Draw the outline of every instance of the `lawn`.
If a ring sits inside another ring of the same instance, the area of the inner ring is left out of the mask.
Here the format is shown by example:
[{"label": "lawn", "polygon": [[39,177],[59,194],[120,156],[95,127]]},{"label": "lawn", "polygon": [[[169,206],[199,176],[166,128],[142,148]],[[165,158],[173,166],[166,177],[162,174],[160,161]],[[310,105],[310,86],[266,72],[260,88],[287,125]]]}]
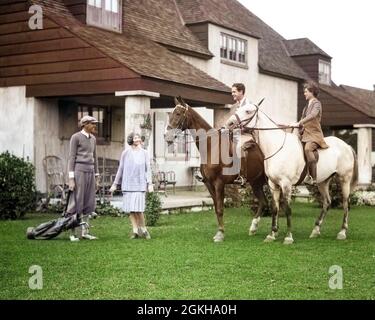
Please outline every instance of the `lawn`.
[{"label": "lawn", "polygon": [[[212,238],[216,231],[216,221],[213,211],[207,212],[162,216],[156,227],[150,228],[152,240],[129,240],[130,226],[127,218],[100,217],[94,221],[92,232],[101,239],[94,241],[69,242],[67,234],[63,234],[54,240],[46,241],[26,240],[25,233],[26,227],[35,225],[55,217],[51,215],[28,215],[25,219],[17,221],[0,221],[0,299],[375,299],[375,207],[355,207],[351,210],[348,240],[339,242],[335,237],[341,226],[342,210],[330,210],[319,239],[308,239],[319,210],[314,204],[293,204],[294,245],[284,246],[282,242],[286,227],[285,218],[280,219],[280,235],[276,242],[270,244],[262,243],[270,228],[270,218],[263,218],[257,236],[248,236],[250,217],[247,209],[225,209],[226,240],[222,243],[213,243]],[[43,290],[31,290],[28,285],[31,265],[39,265],[43,271]],[[343,273],[343,288],[335,290],[329,288],[329,268],[334,265],[341,266]]]}]

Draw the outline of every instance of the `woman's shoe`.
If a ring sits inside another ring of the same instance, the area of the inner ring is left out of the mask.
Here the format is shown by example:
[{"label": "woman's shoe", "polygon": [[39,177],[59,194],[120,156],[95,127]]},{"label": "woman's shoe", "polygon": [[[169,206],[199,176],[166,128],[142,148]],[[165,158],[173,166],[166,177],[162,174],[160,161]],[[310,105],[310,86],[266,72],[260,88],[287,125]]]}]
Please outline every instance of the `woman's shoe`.
[{"label": "woman's shoe", "polygon": [[143,232],[143,237],[148,240],[151,239],[151,238],[150,234],[147,230]]}]

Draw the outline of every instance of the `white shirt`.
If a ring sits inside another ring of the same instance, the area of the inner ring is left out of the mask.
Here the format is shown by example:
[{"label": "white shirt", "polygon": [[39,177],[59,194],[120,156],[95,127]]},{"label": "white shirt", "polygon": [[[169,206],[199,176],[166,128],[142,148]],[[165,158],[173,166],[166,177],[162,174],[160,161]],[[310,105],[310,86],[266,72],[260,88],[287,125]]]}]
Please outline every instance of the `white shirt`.
[{"label": "white shirt", "polygon": [[246,105],[247,104],[251,104],[251,101],[249,100],[245,97],[243,97],[239,103],[237,109]]},{"label": "white shirt", "polygon": [[87,137],[88,138],[90,138],[90,134],[88,133],[83,129],[82,128],[81,133]]}]

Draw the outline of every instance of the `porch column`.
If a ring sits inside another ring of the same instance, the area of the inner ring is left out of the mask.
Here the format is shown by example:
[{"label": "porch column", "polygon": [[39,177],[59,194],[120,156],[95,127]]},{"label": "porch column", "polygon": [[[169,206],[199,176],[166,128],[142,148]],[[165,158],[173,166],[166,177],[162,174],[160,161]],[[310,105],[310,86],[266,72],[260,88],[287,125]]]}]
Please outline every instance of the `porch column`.
[{"label": "porch column", "polygon": [[125,144],[127,143],[126,140],[127,136],[132,132],[136,132],[144,135],[149,134],[149,138],[146,142],[145,147],[149,152],[151,158],[153,154],[153,129],[149,130],[142,129],[140,125],[144,123],[145,117],[149,114],[151,118],[151,123],[153,126],[153,116],[151,112],[151,98],[159,98],[160,94],[159,93],[137,90],[139,91],[123,91],[115,92],[116,96],[125,96],[125,120],[124,124],[125,124],[124,130]]},{"label": "porch column", "polygon": [[372,142],[372,130],[375,126],[374,124],[358,124],[353,127],[358,129],[357,143],[358,147],[358,171],[359,177],[358,184],[363,186],[364,185],[370,185],[372,181],[372,168],[371,164]]}]

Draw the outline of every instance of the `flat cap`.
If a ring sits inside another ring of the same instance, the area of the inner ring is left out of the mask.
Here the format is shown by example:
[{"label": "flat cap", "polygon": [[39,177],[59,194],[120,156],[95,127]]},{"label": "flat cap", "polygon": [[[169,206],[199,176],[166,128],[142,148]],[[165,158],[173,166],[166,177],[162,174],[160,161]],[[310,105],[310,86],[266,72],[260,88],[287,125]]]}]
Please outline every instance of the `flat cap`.
[{"label": "flat cap", "polygon": [[96,123],[100,122],[95,118],[91,116],[87,115],[85,116],[83,116],[80,121],[80,125],[83,126],[86,124],[91,123]]}]

